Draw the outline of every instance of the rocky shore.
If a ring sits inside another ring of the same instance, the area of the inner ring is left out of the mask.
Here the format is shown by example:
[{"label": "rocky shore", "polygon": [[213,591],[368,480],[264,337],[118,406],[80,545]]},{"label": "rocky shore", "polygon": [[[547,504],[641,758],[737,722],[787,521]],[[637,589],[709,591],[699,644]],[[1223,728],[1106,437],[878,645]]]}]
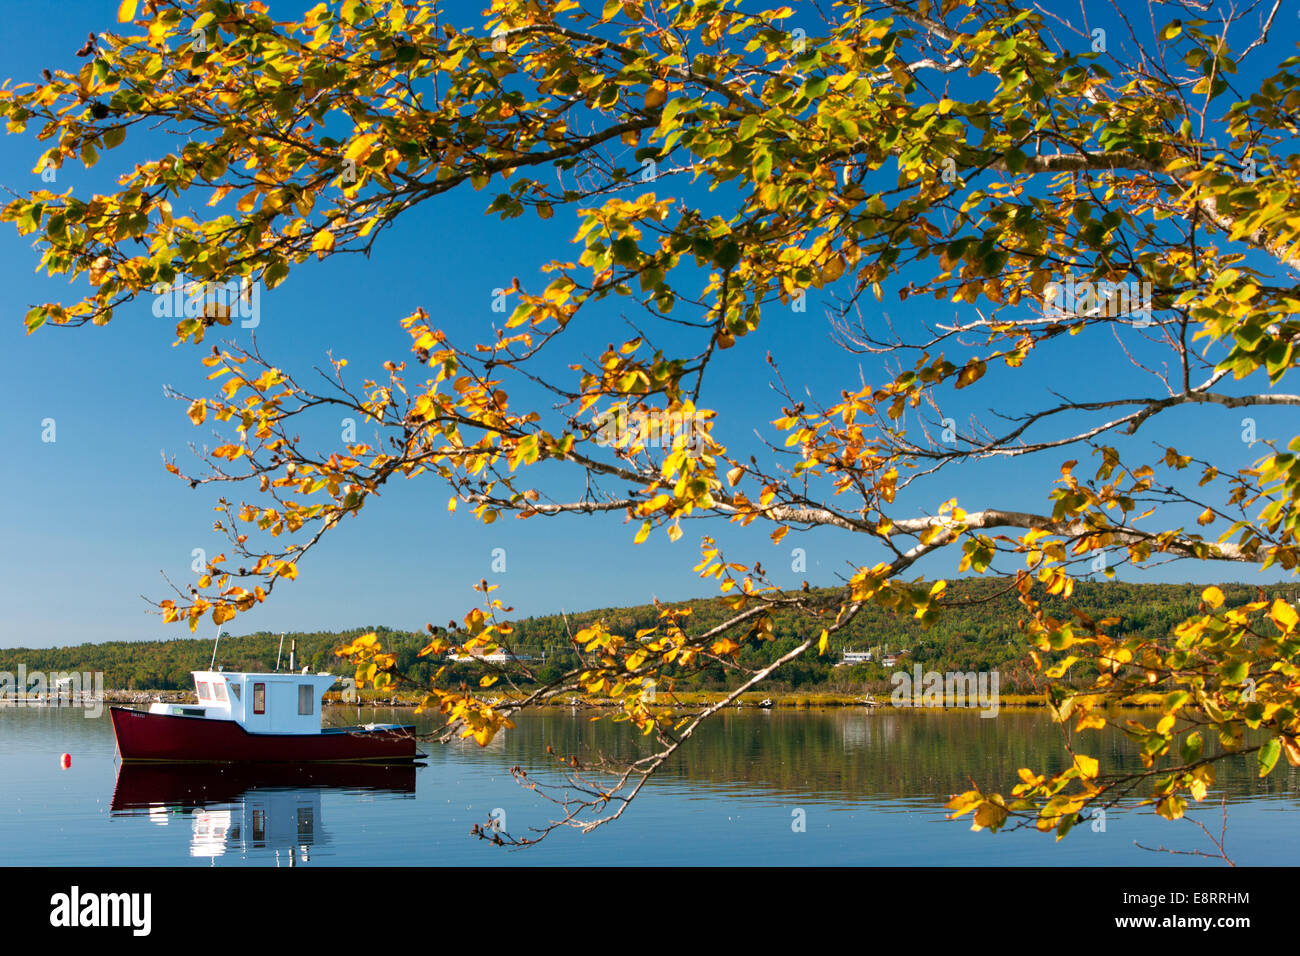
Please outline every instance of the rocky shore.
[{"label": "rocky shore", "polygon": [[106,702],[112,704],[147,704],[155,702],[180,703],[190,703],[195,702],[194,692],[157,690],[144,691],[122,690],[106,690],[103,695]]}]

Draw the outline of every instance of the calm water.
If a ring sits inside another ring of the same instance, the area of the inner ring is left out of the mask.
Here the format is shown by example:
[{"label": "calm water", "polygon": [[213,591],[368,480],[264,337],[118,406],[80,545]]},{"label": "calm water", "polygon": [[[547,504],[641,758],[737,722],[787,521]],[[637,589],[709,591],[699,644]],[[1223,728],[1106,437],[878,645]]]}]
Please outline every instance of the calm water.
[{"label": "calm water", "polygon": [[[189,768],[119,773],[109,718],[87,719],[80,711],[0,708],[0,844],[7,864],[120,865],[490,865],[634,863],[645,864],[1115,865],[1223,864],[1138,849],[1133,841],[1176,849],[1212,849],[1194,824],[1164,822],[1147,810],[1108,814],[1104,833],[1081,825],[1060,844],[1038,833],[972,833],[967,822],[945,822],[942,802],[973,779],[1009,790],[1019,766],[1050,767],[1060,763],[1059,732],[1041,713],[1006,714],[981,720],[976,713],[730,712],[706,728],[646,788],[621,819],[588,835],[558,830],[540,846],[509,852],[468,836],[472,825],[504,810],[506,828],[519,835],[554,818],[552,806],[514,781],[509,768],[522,765],[534,780],[548,779],[547,744],[560,753],[631,754],[637,745],[624,727],[559,710],[518,718],[518,725],[483,750],[472,744],[424,745],[431,757],[417,770],[312,771],[310,776],[240,777]],[[1240,864],[1294,864],[1300,856],[1300,775],[1284,761],[1264,782],[1255,776],[1253,759],[1235,758],[1219,769],[1220,786],[1229,796],[1228,852]],[[1127,744],[1116,735],[1090,751],[1137,765]],[[1217,834],[1222,820],[1216,793],[1215,804],[1194,812]],[[410,711],[364,711],[364,719],[411,721]],[[356,709],[331,711],[334,723],[356,723]],[[804,811],[805,833],[791,829],[798,811]],[[58,765],[63,752],[73,755],[70,770]]]}]

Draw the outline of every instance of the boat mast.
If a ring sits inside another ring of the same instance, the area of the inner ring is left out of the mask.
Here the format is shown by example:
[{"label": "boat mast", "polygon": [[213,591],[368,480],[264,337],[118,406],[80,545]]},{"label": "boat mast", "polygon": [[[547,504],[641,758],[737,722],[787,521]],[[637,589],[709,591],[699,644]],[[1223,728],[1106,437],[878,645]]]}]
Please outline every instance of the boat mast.
[{"label": "boat mast", "polygon": [[214,642],[214,648],[210,665],[210,671],[215,669],[215,659],[222,629],[224,625],[219,626],[215,641]]},{"label": "boat mast", "polygon": [[279,647],[277,654],[277,660],[275,670],[278,674],[283,648],[283,642],[285,634],[286,633],[282,632]]}]

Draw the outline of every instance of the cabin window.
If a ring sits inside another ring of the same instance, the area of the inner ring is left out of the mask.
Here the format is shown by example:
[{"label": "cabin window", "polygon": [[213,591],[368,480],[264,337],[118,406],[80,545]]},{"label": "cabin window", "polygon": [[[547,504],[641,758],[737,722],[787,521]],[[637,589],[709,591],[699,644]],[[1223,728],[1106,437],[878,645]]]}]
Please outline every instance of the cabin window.
[{"label": "cabin window", "polygon": [[298,807],[297,812],[297,823],[298,843],[303,844],[313,843],[314,831],[313,807]]},{"label": "cabin window", "polygon": [[197,696],[201,699],[209,699],[211,695],[210,694],[207,682],[198,681],[197,684]]},{"label": "cabin window", "polygon": [[310,715],[314,713],[314,686],[310,684],[300,684],[298,690],[298,711],[300,715]]},{"label": "cabin window", "polygon": [[253,694],[253,710],[254,714],[261,714],[265,713],[266,686],[264,683],[255,683]]},{"label": "cabin window", "polygon": [[231,692],[234,696],[234,700],[241,700],[241,686],[237,684],[231,684],[230,687]]},{"label": "cabin window", "polygon": [[225,684],[220,682],[214,682],[213,686],[214,696],[218,702],[227,702],[227,696]]},{"label": "cabin window", "polygon": [[[266,810],[257,809],[252,812],[252,838],[256,843],[264,842],[266,838]],[[261,685],[255,685],[255,695],[256,693],[256,687]]]}]

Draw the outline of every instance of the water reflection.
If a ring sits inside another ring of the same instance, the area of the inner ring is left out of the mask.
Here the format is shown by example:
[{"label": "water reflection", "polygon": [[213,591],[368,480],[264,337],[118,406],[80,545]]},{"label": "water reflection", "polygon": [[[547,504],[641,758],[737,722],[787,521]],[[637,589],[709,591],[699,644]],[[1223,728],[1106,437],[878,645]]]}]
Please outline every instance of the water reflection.
[{"label": "water reflection", "polygon": [[[531,780],[562,784],[568,755],[625,759],[643,755],[651,745],[624,725],[589,721],[590,713],[565,707],[523,715],[486,750],[469,741],[430,746],[424,768],[268,767],[249,774],[230,767],[117,765],[110,722],[59,709],[0,711],[0,839],[8,862],[59,865],[249,866],[285,864],[321,866],[607,864],[612,858],[649,865],[716,864],[999,864],[1098,865],[1205,864],[1197,857],[1147,853],[1134,845],[1211,850],[1193,823],[1163,821],[1149,809],[1109,816],[1104,832],[1080,827],[1059,844],[1034,832],[994,836],[945,821],[944,801],[974,780],[1006,793],[1021,766],[1059,770],[1063,752],[1061,731],[1044,713],[1005,710],[992,720],[968,712],[730,711],[705,725],[653,779],[620,821],[591,834],[558,833],[535,851],[500,853],[468,835],[499,808],[508,812],[508,831],[523,836],[557,817],[554,806],[520,786],[509,768],[524,767]],[[1212,796],[1192,810],[1217,835],[1222,822],[1221,795],[1229,799],[1229,852],[1238,864],[1294,864],[1300,815],[1300,767],[1280,766],[1261,780],[1253,753],[1221,762]],[[1074,745],[1115,767],[1140,768],[1134,743],[1121,735],[1091,731],[1073,736]],[[441,716],[366,710],[362,722],[415,722],[422,733],[433,731]],[[792,809],[806,809],[809,828],[797,839],[791,829]],[[335,715],[339,722],[358,723],[351,708]],[[69,770],[57,758],[65,751],[74,755]]]},{"label": "water reflection", "polygon": [[[930,805],[938,815],[951,795],[969,788],[972,781],[1004,791],[1018,782],[1021,766],[1054,773],[1068,765],[1063,732],[1043,711],[1001,712],[996,719],[983,719],[977,711],[868,712],[857,707],[823,711],[735,710],[717,714],[655,775],[656,786],[675,785],[695,794],[844,805],[867,801],[882,809],[910,810],[919,803]],[[503,748],[500,755],[484,754],[471,741],[454,747],[455,760],[525,766],[537,777],[555,769],[555,758],[546,759],[547,746],[562,757],[599,755],[614,760],[634,760],[649,753],[654,741],[626,731],[626,725],[571,716],[566,710],[542,711],[517,720],[517,726],[498,735]],[[1295,801],[1300,768],[1283,767],[1261,780],[1254,754],[1228,758],[1217,765],[1218,795],[1226,795],[1230,803],[1266,798]],[[1102,759],[1109,769],[1140,773],[1139,745],[1114,727],[1069,734],[1076,749]],[[1154,722],[1149,712],[1136,711],[1119,716]],[[438,763],[449,758],[435,746],[430,759]],[[1206,740],[1207,753],[1218,753],[1217,740]],[[433,725],[417,724],[422,732]]]},{"label": "water reflection", "polygon": [[145,816],[157,826],[183,826],[187,820],[190,827],[189,856],[212,861],[229,854],[243,861],[251,856],[273,857],[275,865],[293,866],[310,862],[313,850],[332,842],[323,822],[322,796],[327,790],[415,798],[416,766],[317,765],[251,766],[188,764],[184,765],[120,766],[109,811],[115,816]]}]

